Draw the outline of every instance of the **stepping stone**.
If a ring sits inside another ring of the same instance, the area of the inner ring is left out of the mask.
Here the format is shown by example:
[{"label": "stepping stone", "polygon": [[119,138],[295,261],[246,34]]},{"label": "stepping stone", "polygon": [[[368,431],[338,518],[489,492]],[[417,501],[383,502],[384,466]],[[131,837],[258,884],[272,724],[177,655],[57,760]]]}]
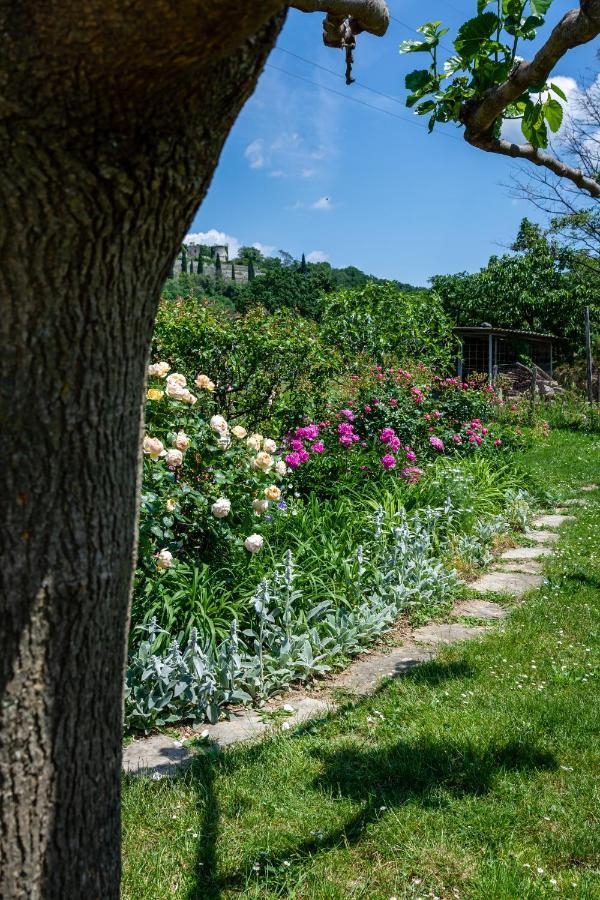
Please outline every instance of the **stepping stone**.
[{"label": "stepping stone", "polygon": [[520,572],[530,574],[539,574],[543,572],[541,563],[535,560],[526,560],[520,561],[508,561],[498,564],[493,571],[514,572]]},{"label": "stepping stone", "polygon": [[543,582],[543,576],[536,574],[529,574],[518,572],[491,572],[484,575],[474,583],[470,585],[473,590],[483,593],[491,592],[508,594],[518,597],[540,586]]},{"label": "stepping stone", "polygon": [[559,504],[559,508],[566,508],[570,506],[587,506],[587,501],[582,498],[572,498],[563,501]]},{"label": "stepping stone", "polygon": [[414,640],[435,645],[444,644],[452,644],[465,640],[480,636],[488,631],[487,626],[470,626],[458,624],[433,624],[414,630]]},{"label": "stepping stone", "polygon": [[508,611],[500,605],[490,601],[480,600],[465,600],[455,605],[453,612],[454,616],[459,616],[482,619],[495,620],[504,618],[508,615]]},{"label": "stepping stone", "polygon": [[[201,724],[194,729],[206,735],[206,740],[220,747],[226,747],[251,740],[262,735],[275,725],[264,718],[264,712],[271,712],[280,707],[269,707],[265,710],[246,709],[230,712],[229,719],[221,721],[213,725]],[[290,703],[295,709],[295,713],[286,717],[279,725],[285,721],[291,727],[316,717],[325,715],[333,709],[326,702],[313,698],[306,697]]]},{"label": "stepping stone", "polygon": [[349,691],[358,695],[367,695],[372,693],[382,679],[401,676],[423,662],[429,661],[434,655],[434,650],[408,644],[394,650],[388,654],[377,654],[354,662],[336,681],[335,686]]},{"label": "stepping stone", "polygon": [[559,514],[549,514],[536,517],[532,523],[535,528],[558,528],[566,522],[575,520],[575,517],[571,515]]},{"label": "stepping stone", "polygon": [[537,547],[519,547],[510,549],[501,554],[500,560],[533,560],[552,555],[554,549],[547,547],[539,546]]},{"label": "stepping stone", "polygon": [[559,534],[556,532],[540,530],[525,530],[525,536],[526,538],[540,544],[551,544],[556,543],[559,539]]},{"label": "stepping stone", "polygon": [[136,774],[170,775],[181,764],[189,761],[192,757],[192,752],[181,743],[165,735],[157,734],[150,737],[132,741],[123,751],[122,767],[125,772]]},{"label": "stepping stone", "polygon": [[597,490],[598,486],[594,484],[589,484],[581,487],[580,490],[584,492],[592,492],[596,490]]}]

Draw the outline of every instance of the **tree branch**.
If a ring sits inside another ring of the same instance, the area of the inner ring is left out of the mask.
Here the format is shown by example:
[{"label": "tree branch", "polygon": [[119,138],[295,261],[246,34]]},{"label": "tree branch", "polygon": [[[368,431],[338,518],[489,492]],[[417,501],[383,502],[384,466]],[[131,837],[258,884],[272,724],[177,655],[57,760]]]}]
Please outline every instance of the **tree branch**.
[{"label": "tree branch", "polygon": [[354,34],[365,31],[378,36],[382,36],[386,33],[390,19],[389,11],[385,0],[292,0],[291,7],[307,13],[320,12],[327,13],[324,22],[324,43],[331,47],[344,47],[344,37],[342,27],[344,20],[349,19],[351,28]]},{"label": "tree branch", "polygon": [[580,7],[567,12],[553,30],[545,44],[538,51],[531,62],[523,60],[517,61],[505,82],[489,90],[483,99],[462,105],[460,118],[465,127],[465,139],[474,146],[486,151],[532,162],[537,165],[546,167],[560,177],[569,179],[579,187],[588,191],[594,198],[600,198],[600,185],[577,169],[567,165],[551,155],[535,148],[529,144],[518,145],[492,136],[493,127],[506,108],[535,85],[545,82],[556,64],[569,50],[593,40],[600,32],[600,0],[581,0]]},{"label": "tree branch", "polygon": [[589,192],[592,197],[600,199],[600,184],[595,180],[584,174],[581,170],[570,166],[550,154],[535,148],[530,144],[516,144],[503,139],[499,139],[485,135],[477,135],[469,134],[466,130],[465,139],[474,146],[485,151],[511,157],[515,159],[528,161],[551,170],[556,175],[570,180],[580,188]]}]

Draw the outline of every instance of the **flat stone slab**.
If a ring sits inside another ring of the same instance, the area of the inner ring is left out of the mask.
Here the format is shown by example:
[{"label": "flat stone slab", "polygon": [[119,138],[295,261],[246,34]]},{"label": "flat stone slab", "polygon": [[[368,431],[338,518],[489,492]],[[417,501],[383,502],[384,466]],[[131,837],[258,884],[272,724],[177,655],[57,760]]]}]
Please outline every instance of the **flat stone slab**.
[{"label": "flat stone slab", "polygon": [[417,641],[437,645],[447,645],[474,638],[480,636],[488,631],[487,626],[470,626],[458,624],[433,624],[415,630],[413,638]]},{"label": "flat stone slab", "polygon": [[558,528],[565,523],[569,521],[575,521],[575,516],[557,513],[555,514],[548,514],[539,516],[533,519],[532,525],[536,528]]},{"label": "flat stone slab", "polygon": [[500,555],[500,560],[533,560],[552,555],[553,549],[548,547],[538,546],[536,547],[518,547],[509,549]]},{"label": "flat stone slab", "polygon": [[484,575],[474,583],[470,585],[473,590],[483,593],[491,592],[507,594],[514,596],[521,596],[531,590],[540,586],[543,581],[543,576],[536,574],[528,574],[520,572],[491,572]]},{"label": "flat stone slab", "polygon": [[563,501],[559,504],[559,508],[566,508],[572,506],[586,506],[587,502],[584,498],[572,498]]},{"label": "flat stone slab", "polygon": [[557,532],[531,529],[530,530],[526,530],[524,536],[528,539],[540,544],[552,544],[558,541],[560,537]]},{"label": "flat stone slab", "polygon": [[453,610],[453,615],[462,617],[494,620],[498,620],[506,617],[509,613],[505,608],[491,601],[479,600],[466,600],[456,604]]},{"label": "flat stone slab", "polygon": [[416,666],[431,659],[434,655],[434,650],[407,644],[385,655],[379,654],[355,661],[345,672],[336,679],[336,687],[344,689],[358,695],[366,695],[372,693],[382,679],[401,676]]},{"label": "flat stone slab", "polygon": [[133,741],[124,748],[122,767],[125,772],[139,774],[169,775],[179,766],[192,758],[192,752],[180,742],[162,734],[158,734],[148,737]]},{"label": "flat stone slab", "polygon": [[598,489],[598,486],[595,484],[589,484],[581,487],[580,490],[584,492],[592,492]]},{"label": "flat stone slab", "polygon": [[493,571],[512,572],[519,572],[529,574],[538,574],[542,573],[542,567],[541,563],[535,560],[524,560],[520,561],[516,560],[514,561],[507,561],[498,563],[495,567]]}]

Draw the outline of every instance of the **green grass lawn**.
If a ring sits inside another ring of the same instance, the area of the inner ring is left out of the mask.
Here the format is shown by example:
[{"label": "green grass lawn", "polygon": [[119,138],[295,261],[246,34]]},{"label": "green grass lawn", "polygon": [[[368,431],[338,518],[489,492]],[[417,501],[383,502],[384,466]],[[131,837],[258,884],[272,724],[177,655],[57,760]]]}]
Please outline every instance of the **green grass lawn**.
[{"label": "green grass lawn", "polygon": [[[124,787],[124,898],[383,898],[478,898],[482,900],[528,900],[532,898],[600,898],[600,717],[598,693],[600,669],[600,492],[584,496],[589,505],[576,511],[577,521],[565,527],[555,556],[548,562],[548,582],[515,610],[506,625],[483,640],[448,649],[434,661],[383,687],[376,695],[356,706],[347,706],[329,720],[274,736],[261,744],[200,756],[186,772],[174,779],[127,778]],[[577,485],[600,480],[600,439],[555,432],[548,443],[525,454],[524,465],[548,487],[567,496]]]}]

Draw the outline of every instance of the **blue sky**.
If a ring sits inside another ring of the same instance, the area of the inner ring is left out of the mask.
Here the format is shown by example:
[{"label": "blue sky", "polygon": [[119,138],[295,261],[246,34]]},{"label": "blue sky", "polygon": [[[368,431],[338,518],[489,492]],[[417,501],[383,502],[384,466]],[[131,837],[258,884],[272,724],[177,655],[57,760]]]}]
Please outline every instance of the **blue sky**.
[{"label": "blue sky", "polygon": [[[298,257],[304,252],[312,259],[326,259],[336,266],[355,265],[371,274],[423,285],[432,274],[478,269],[510,243],[524,214],[536,219],[535,210],[524,201],[512,199],[503,183],[509,181],[512,162],[466,146],[458,129],[446,126],[428,136],[424,123],[402,104],[376,95],[357,84],[345,87],[343,53],[322,46],[320,15],[306,15],[292,10],[255,92],[242,111],[226,143],[212,185],[189,231],[213,242],[257,244],[271,252],[283,249]],[[386,37],[359,36],[354,74],[360,83],[404,101],[404,74],[425,62],[425,56],[399,56],[400,41],[415,36],[406,26],[416,26],[427,20],[440,19],[452,29],[445,43],[477,6],[474,0],[390,0],[392,21]],[[596,68],[596,42],[571,52],[554,71],[569,89]],[[554,0],[547,17],[554,24],[573,4],[572,0]],[[351,97],[377,107],[379,111],[351,101]],[[289,53],[311,60],[308,65]],[[528,57],[533,45],[525,45]]]}]

